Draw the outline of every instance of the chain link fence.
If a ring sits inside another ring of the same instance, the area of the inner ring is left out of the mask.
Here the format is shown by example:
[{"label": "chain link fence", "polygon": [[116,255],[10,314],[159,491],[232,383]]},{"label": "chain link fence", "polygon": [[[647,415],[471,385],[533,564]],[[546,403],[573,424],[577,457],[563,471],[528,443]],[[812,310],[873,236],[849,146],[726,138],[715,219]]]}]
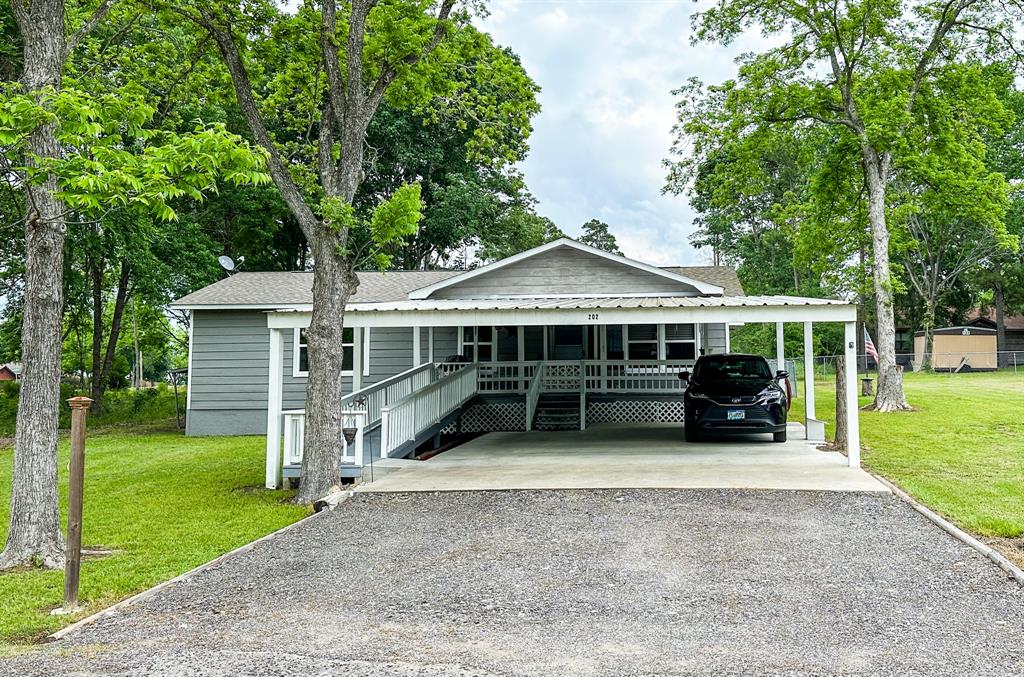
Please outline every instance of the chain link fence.
[{"label": "chain link fence", "polygon": [[[912,353],[897,353],[896,360],[908,372],[922,371],[927,368],[937,373],[955,374],[977,372],[1008,371],[1024,375],[1024,351],[1011,351],[957,352],[936,352],[924,355]],[[815,378],[827,378],[835,375],[836,355],[823,355],[814,357]],[[877,375],[877,364],[870,355],[862,354],[858,356],[858,375],[873,377]],[[801,375],[803,371],[803,360],[797,360]]]}]

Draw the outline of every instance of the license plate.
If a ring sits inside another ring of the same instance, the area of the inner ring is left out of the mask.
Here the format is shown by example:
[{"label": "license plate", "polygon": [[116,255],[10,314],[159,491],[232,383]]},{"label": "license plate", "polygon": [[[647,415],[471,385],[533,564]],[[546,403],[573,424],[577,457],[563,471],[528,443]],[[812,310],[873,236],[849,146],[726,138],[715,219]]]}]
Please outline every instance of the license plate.
[{"label": "license plate", "polygon": [[727,420],[742,420],[745,418],[745,414],[744,410],[727,410]]}]

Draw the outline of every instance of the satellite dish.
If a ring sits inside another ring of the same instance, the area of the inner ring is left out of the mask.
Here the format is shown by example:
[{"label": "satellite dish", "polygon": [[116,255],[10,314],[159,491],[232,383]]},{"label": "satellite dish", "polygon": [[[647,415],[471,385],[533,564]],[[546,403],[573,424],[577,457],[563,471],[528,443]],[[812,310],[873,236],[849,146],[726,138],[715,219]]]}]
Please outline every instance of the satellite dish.
[{"label": "satellite dish", "polygon": [[222,268],[229,272],[233,271],[235,267],[235,263],[231,257],[224,255],[218,257],[218,261]]}]

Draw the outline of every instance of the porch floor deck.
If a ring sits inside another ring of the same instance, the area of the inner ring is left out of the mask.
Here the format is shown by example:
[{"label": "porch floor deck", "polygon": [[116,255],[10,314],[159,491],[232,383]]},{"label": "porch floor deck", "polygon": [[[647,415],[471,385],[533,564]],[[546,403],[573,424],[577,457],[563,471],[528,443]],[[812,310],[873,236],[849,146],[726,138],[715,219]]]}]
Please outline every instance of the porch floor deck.
[{"label": "porch floor deck", "polygon": [[804,441],[802,425],[790,424],[788,443],[774,443],[769,435],[709,439],[696,443],[684,443],[681,424],[599,424],[582,431],[489,433],[425,461],[386,459],[377,463],[381,473],[375,481],[361,487],[360,491],[381,492],[541,489],[648,488],[724,488],[888,492],[884,486],[860,468],[850,468],[842,454],[817,451],[815,444]]}]

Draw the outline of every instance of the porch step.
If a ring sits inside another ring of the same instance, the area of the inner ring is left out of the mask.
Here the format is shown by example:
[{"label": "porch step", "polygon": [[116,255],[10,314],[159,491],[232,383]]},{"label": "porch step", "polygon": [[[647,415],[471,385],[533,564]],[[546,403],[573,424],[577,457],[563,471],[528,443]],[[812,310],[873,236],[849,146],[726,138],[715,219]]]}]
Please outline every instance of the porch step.
[{"label": "porch step", "polygon": [[539,399],[532,427],[537,430],[579,430],[580,410],[579,395],[575,393],[552,393],[542,395]]}]

